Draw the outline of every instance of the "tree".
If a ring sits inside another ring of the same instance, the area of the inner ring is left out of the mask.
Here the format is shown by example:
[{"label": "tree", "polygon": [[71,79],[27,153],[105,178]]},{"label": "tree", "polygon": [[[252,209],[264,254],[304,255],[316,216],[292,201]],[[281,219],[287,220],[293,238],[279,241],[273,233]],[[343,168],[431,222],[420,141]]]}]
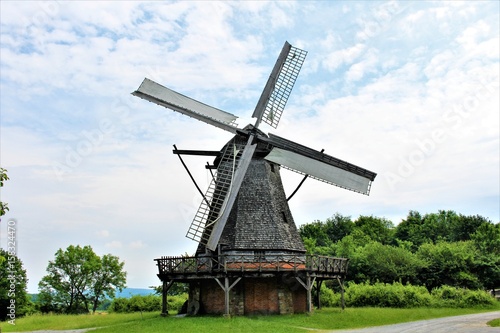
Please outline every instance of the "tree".
[{"label": "tree", "polygon": [[[187,283],[173,283],[169,289],[167,293],[168,296],[177,296],[181,295],[186,294],[189,292],[189,284]],[[148,287],[153,289],[155,294],[160,295],[162,295],[163,290],[163,286],[161,285],[159,286],[149,286],[151,287]]]},{"label": "tree", "polygon": [[124,263],[120,262],[118,258],[109,254],[102,257],[97,256],[89,245],[83,247],[70,245],[64,252],[61,248],[56,252],[54,261],[49,261],[47,268],[48,274],[41,279],[39,285],[42,308],[46,307],[67,313],[89,312],[89,304],[94,312],[106,295],[113,297],[115,289],[121,290],[125,287],[126,279],[126,273],[123,269]]},{"label": "tree", "polygon": [[500,224],[494,224],[490,222],[485,222],[479,226],[475,232],[470,236],[478,251],[477,266],[477,274],[486,289],[494,289],[500,287]]},{"label": "tree", "polygon": [[310,239],[314,240],[314,246],[328,246],[332,243],[326,232],[325,224],[320,221],[315,221],[308,224],[302,225],[299,229],[299,233],[303,239]]},{"label": "tree", "polygon": [[322,247],[327,247],[348,235],[353,231],[354,224],[349,216],[345,217],[336,212],[336,214],[324,222],[320,221],[316,221],[301,226],[299,230],[300,234],[303,239],[311,239],[315,240],[315,246]]},{"label": "tree", "polygon": [[458,218],[454,222],[452,226],[452,231],[453,237],[452,241],[463,241],[470,240],[472,236],[481,225],[491,223],[488,219],[478,215],[470,216],[465,216],[460,214]]},{"label": "tree", "polygon": [[115,298],[115,288],[119,288],[120,290],[125,287],[126,279],[126,273],[123,269],[125,263],[119,261],[118,257],[107,254],[100,259],[100,267],[94,275],[93,282],[93,287],[90,294],[93,305],[92,311],[95,312],[100,303],[106,297]]},{"label": "tree", "polygon": [[398,244],[398,241],[409,241],[414,245],[413,250],[417,250],[420,245],[427,243],[435,243],[439,241],[446,241],[450,242],[455,240],[454,228],[458,230],[460,229],[458,221],[460,217],[453,211],[447,211],[441,210],[437,213],[433,213],[427,214],[422,217],[417,211],[410,211],[406,220],[404,220],[395,228],[394,237],[395,237],[394,242]]},{"label": "tree", "polygon": [[[23,267],[22,261],[16,256],[15,251],[7,251],[0,248],[0,320],[10,319],[12,320],[29,312],[32,305],[27,292],[27,278],[26,271]],[[6,169],[0,167],[0,188],[4,186],[4,181],[9,180]],[[4,215],[9,210],[7,204],[0,201],[0,217]],[[10,240],[10,231],[7,238]]]},{"label": "tree", "polygon": [[423,225],[422,232],[426,233],[433,243],[440,241],[454,242],[453,225],[457,225],[458,215],[453,211],[449,211],[439,210],[438,213],[434,213],[426,214],[423,219]]},{"label": "tree", "polygon": [[352,233],[354,228],[354,224],[352,221],[350,216],[343,216],[337,212],[335,215],[327,219],[325,223],[325,232],[330,240],[335,243],[339,241],[348,235]]},{"label": "tree", "polygon": [[481,288],[482,286],[481,282],[476,274],[477,270],[477,261],[478,251],[473,242],[469,241],[453,242],[448,242],[440,241],[435,244],[429,243],[422,245],[417,252],[417,256],[425,262],[419,274],[420,280],[424,282],[426,286],[429,290],[444,285],[474,289]]},{"label": "tree", "polygon": [[374,241],[379,242],[383,244],[388,244],[392,240],[393,230],[394,226],[392,222],[384,218],[379,218],[371,216],[360,216],[354,223],[354,228],[361,231],[368,236]]},{"label": "tree", "polygon": [[[4,183],[4,181],[9,180],[9,179],[7,175],[7,170],[3,168],[0,167],[0,188],[3,187]],[[9,210],[7,204],[0,201],[0,217],[4,215],[5,215],[6,211],[8,211]]]},{"label": "tree", "polygon": [[395,247],[390,245],[386,245],[372,241],[361,247],[358,247],[351,257],[348,270],[352,273],[354,282],[377,281],[388,283],[398,282],[407,283],[418,284],[417,273],[424,263],[412,252],[402,247]]},{"label": "tree", "polygon": [[422,218],[419,212],[415,211],[410,211],[406,219],[401,221],[396,227],[394,233],[395,240],[398,240],[411,243],[414,245],[413,250],[417,249],[419,245],[429,241],[426,235],[421,235],[420,231],[422,223]]},{"label": "tree", "polygon": [[0,320],[13,319],[20,317],[30,312],[32,305],[27,290],[27,285],[28,281],[26,271],[23,267],[22,261],[16,256],[0,248]]}]

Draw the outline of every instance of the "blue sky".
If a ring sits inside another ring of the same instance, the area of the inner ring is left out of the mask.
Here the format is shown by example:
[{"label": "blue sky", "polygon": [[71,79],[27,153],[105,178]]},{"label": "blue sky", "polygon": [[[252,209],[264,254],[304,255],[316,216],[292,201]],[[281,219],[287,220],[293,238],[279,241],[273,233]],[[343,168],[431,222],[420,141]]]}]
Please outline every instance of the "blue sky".
[{"label": "blue sky", "polygon": [[[237,115],[240,127],[252,122],[250,116],[285,40],[309,52],[277,130],[263,129],[379,173],[368,197],[309,179],[289,203],[297,225],[328,218],[337,212],[355,219],[361,215],[385,217],[397,224],[412,210],[430,214],[443,208],[467,215],[481,215],[497,223],[500,219],[499,140],[499,2],[396,2],[260,1],[226,2],[195,1],[179,2],[72,2],[50,1],[38,2],[1,1],[0,95],[0,165],[8,170],[10,179],[2,190],[0,200],[8,202],[10,210],[3,221],[14,218],[18,220],[18,252],[28,272],[30,292],[34,292],[56,250],[72,244],[91,245],[98,254],[112,253],[125,261],[129,287],[159,285],[153,259],[163,255],[177,255],[195,252],[196,244],[184,236],[201,199],[171,148],[219,150],[231,134],[129,95],[146,77],[205,103]],[[203,189],[209,184],[205,157],[186,157],[186,162]],[[282,174],[286,191],[291,193],[302,177],[284,170]],[[6,245],[6,223],[2,223],[1,245]]]}]

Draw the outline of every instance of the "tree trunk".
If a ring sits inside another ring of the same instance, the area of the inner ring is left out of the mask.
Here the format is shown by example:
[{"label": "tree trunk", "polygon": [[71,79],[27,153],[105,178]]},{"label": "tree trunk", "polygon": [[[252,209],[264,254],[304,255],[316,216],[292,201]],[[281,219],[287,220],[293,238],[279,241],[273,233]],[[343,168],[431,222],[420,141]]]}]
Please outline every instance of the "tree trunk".
[{"label": "tree trunk", "polygon": [[97,296],[96,296],[93,301],[93,306],[92,313],[95,314],[95,312],[98,306],[99,297]]}]

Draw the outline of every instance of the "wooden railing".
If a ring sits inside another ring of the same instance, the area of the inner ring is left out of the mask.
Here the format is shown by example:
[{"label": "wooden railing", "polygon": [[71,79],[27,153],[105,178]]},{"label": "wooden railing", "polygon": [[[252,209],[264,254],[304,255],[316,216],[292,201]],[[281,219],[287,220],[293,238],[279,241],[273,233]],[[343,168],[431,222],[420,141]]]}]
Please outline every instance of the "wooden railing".
[{"label": "wooden railing", "polygon": [[185,256],[177,257],[162,257],[156,260],[160,275],[180,275],[206,273],[248,272],[258,272],[307,271],[311,273],[322,274],[337,274],[346,275],[348,266],[348,259],[313,255],[272,255],[264,257],[257,257],[249,255],[221,255],[217,257],[189,257]]}]

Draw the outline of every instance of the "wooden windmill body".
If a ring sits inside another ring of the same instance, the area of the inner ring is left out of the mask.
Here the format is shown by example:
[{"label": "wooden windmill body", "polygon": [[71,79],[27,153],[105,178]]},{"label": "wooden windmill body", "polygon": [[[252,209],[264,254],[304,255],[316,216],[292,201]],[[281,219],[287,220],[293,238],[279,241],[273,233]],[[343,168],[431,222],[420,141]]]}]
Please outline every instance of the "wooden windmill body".
[{"label": "wooden windmill body", "polygon": [[185,310],[191,314],[203,313],[218,314],[292,313],[311,311],[312,288],[315,282],[319,295],[319,285],[325,279],[337,279],[341,285],[347,273],[348,259],[313,256],[307,255],[290,211],[280,175],[280,168],[285,167],[309,177],[364,194],[368,194],[376,174],[370,171],[272,134],[267,135],[258,128],[262,121],[276,129],[287,100],[307,53],[286,42],[279,56],[253,114],[257,122],[240,129],[234,123],[236,116],[196,101],[149,80],[145,79],[134,95],[233,133],[234,137],[218,152],[173,150],[180,157],[184,154],[207,155],[215,156],[214,164],[208,167],[216,170],[208,190],[203,196],[200,206],[186,235],[199,243],[195,257],[163,257],[156,259],[159,270],[159,277],[163,283],[163,313],[168,313],[166,306],[166,292],[175,281],[189,283],[189,299]]}]

